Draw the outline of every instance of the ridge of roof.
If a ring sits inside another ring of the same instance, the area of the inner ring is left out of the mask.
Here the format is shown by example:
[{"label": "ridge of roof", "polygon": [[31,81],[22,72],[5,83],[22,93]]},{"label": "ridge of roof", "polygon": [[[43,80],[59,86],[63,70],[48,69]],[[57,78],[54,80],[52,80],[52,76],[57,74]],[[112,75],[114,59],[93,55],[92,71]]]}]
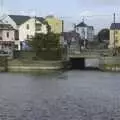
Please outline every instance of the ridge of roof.
[{"label": "ridge of roof", "polygon": [[30,19],[30,16],[20,15],[7,15],[12,18],[17,25],[20,25],[24,23],[25,22]]},{"label": "ridge of roof", "polygon": [[75,26],[78,27],[87,27],[88,25],[83,22],[82,22],[77,25]]}]

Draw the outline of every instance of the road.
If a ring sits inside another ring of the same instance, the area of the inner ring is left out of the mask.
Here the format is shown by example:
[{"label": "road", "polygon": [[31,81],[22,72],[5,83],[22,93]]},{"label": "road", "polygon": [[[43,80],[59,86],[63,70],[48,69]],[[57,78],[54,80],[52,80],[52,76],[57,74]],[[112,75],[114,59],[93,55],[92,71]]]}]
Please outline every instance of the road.
[{"label": "road", "polygon": [[120,120],[120,73],[105,73],[97,71],[68,71],[63,73],[59,72],[48,74],[35,75],[25,74],[13,74],[1,73],[0,76],[0,120]]}]

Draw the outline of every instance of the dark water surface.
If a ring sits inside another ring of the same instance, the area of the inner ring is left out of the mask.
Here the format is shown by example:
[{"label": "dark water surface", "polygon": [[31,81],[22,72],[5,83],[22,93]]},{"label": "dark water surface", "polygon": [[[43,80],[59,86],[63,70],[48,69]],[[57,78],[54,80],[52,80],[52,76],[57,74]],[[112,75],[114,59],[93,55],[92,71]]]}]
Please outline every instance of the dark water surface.
[{"label": "dark water surface", "polygon": [[20,74],[11,74],[1,73],[0,76],[0,120],[120,120],[120,73],[107,73],[92,71],[69,71],[64,73],[55,73],[38,75]]}]

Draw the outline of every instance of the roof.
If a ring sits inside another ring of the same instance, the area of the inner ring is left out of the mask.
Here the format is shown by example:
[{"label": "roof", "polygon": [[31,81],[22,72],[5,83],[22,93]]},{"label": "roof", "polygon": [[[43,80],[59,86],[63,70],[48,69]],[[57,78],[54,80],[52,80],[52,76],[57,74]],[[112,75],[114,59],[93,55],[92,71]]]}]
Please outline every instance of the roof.
[{"label": "roof", "polygon": [[30,17],[30,16],[17,15],[9,15],[9,17],[10,17],[14,20],[17,25],[21,25],[22,24],[31,18]]},{"label": "roof", "polygon": [[86,26],[88,25],[83,22],[82,22],[77,25],[75,26],[78,27],[88,27]]},{"label": "roof", "polygon": [[120,31],[120,23],[112,23],[110,27],[110,29],[119,29]]},{"label": "roof", "polygon": [[14,30],[14,28],[9,24],[1,24],[0,22],[0,30]]},{"label": "roof", "polygon": [[[9,15],[9,17],[10,17],[14,20],[17,25],[21,25],[22,24],[31,18],[30,16],[18,15]],[[35,18],[41,22],[41,23],[46,24],[47,24],[47,23],[43,17],[37,17]]]},{"label": "roof", "polygon": [[42,17],[37,17],[35,18],[41,22],[41,23],[46,24],[47,24],[47,21]]}]

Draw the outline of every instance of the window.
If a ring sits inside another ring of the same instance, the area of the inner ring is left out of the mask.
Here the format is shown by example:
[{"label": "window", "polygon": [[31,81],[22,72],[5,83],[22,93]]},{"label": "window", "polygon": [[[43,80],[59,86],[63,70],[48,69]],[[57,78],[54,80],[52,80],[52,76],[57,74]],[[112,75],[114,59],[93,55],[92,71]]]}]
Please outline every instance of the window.
[{"label": "window", "polygon": [[29,24],[27,24],[26,28],[29,30]]},{"label": "window", "polygon": [[115,41],[117,44],[119,40],[117,36],[115,37]]},{"label": "window", "polygon": [[2,40],[2,37],[0,35],[0,40]]},{"label": "window", "polygon": [[14,47],[17,51],[18,49],[18,45],[15,45]]},{"label": "window", "polygon": [[6,36],[7,34],[7,38],[9,38],[9,32],[7,32]]},{"label": "window", "polygon": [[14,35],[15,33],[15,40],[19,40],[19,31],[17,30],[16,29]]},{"label": "window", "polygon": [[118,34],[118,31],[116,29],[115,34]]},{"label": "window", "polygon": [[28,40],[30,38],[28,34],[27,37]]},{"label": "window", "polygon": [[41,26],[43,25],[39,24],[36,24],[36,31],[41,31]]}]

